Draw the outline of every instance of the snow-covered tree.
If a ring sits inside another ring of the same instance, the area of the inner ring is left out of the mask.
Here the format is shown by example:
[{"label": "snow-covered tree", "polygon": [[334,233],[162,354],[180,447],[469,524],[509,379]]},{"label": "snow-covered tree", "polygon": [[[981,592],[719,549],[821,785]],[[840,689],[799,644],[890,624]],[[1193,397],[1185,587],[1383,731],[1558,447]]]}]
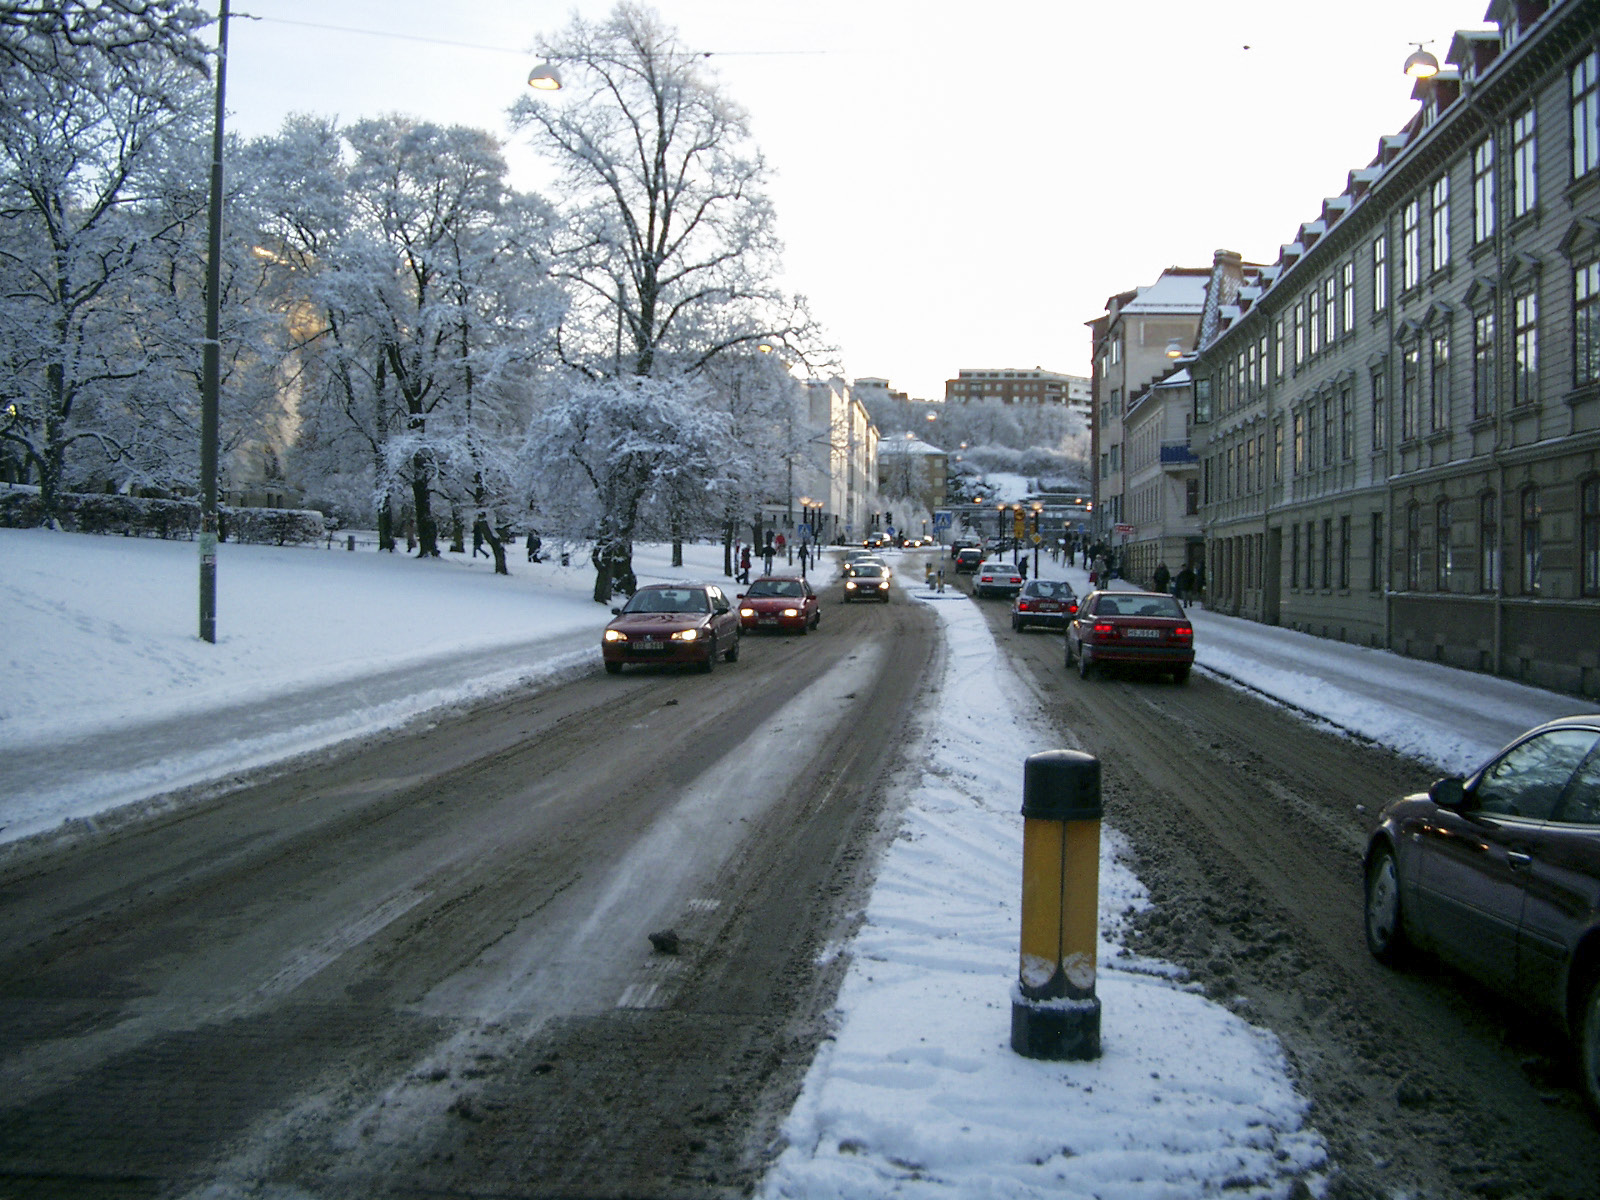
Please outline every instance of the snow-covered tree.
[{"label": "snow-covered tree", "polygon": [[527,483],[536,508],[565,531],[593,541],[592,561],[596,569],[595,600],[606,604],[616,590],[632,593],[631,539],[647,504],[689,481],[705,478],[722,449],[732,442],[728,418],[709,403],[706,381],[677,374],[664,380],[632,375],[595,380],[573,375],[532,424],[523,461],[536,466]]},{"label": "snow-covered tree", "polygon": [[28,77],[48,77],[104,91],[122,85],[129,76],[139,77],[155,62],[171,59],[197,69],[205,64],[207,50],[196,34],[213,19],[189,0],[0,0],[0,121],[30,116],[32,93],[19,82]]},{"label": "snow-covered tree", "polygon": [[520,502],[519,468],[509,450],[525,429],[532,375],[563,303],[545,271],[552,215],[543,201],[509,191],[500,149],[487,133],[391,116],[337,129],[305,118],[291,122],[267,156],[275,198],[272,223],[281,252],[304,275],[304,338],[296,364],[309,401],[303,443],[329,457],[353,445],[365,448],[380,515],[380,536],[390,540],[390,499],[407,495],[423,556],[439,553],[435,502],[445,504],[457,532],[484,513],[498,570],[505,570],[499,535]]},{"label": "snow-covered tree", "polygon": [[[559,357],[569,369],[590,379],[655,378],[680,381],[663,394],[720,394],[688,383],[724,356],[752,353],[760,345],[784,345],[793,359],[808,353],[817,336],[803,304],[777,288],[779,246],[767,195],[765,163],[751,141],[746,114],[725,96],[703,63],[651,9],[624,1],[598,22],[578,18],[538,47],[561,71],[564,90],[550,97],[527,95],[512,109],[512,120],[558,168],[556,195],[564,220],[555,246],[557,275],[569,283],[573,302],[559,329]],[[608,600],[610,581],[628,574],[639,509],[622,506],[604,514],[606,544],[597,572],[596,599]],[[625,500],[637,491],[630,479],[613,486],[599,478],[597,495]],[[681,518],[694,491],[681,477],[671,508]],[[730,443],[713,461],[726,464],[740,447]],[[703,478],[700,485],[720,490],[724,484]]]},{"label": "snow-covered tree", "polygon": [[73,71],[56,74],[12,70],[6,85],[10,111],[31,114],[25,119],[0,121],[0,388],[0,438],[39,480],[45,515],[53,519],[60,490],[93,465],[131,461],[145,427],[159,350],[143,341],[132,317],[150,297],[145,285],[173,262],[160,245],[186,217],[182,197],[161,194],[162,167],[192,135],[205,103],[192,69],[172,61],[157,62],[110,85],[111,69],[86,50]]}]

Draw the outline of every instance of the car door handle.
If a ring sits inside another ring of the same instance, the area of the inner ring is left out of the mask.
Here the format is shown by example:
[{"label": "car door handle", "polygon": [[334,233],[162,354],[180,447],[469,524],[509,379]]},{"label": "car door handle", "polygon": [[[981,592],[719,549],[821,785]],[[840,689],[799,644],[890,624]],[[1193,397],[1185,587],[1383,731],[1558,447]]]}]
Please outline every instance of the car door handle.
[{"label": "car door handle", "polygon": [[1524,869],[1530,867],[1532,862],[1532,856],[1529,852],[1517,851],[1507,851],[1507,862],[1513,869]]}]

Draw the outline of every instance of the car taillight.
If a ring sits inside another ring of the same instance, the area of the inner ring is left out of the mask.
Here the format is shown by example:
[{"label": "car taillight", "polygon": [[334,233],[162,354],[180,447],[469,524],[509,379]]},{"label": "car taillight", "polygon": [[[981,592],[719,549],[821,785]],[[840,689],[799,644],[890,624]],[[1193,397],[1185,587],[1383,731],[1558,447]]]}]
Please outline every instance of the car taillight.
[{"label": "car taillight", "polygon": [[1021,600],[1018,604],[1019,611],[1030,611],[1030,603],[1026,600]]},{"label": "car taillight", "polygon": [[1116,636],[1117,632],[1117,627],[1114,623],[1108,622],[1096,622],[1093,626],[1093,633],[1096,638],[1108,638]]},{"label": "car taillight", "polygon": [[1173,629],[1173,636],[1179,640],[1185,640],[1192,641],[1193,637],[1193,628],[1189,625],[1183,625]]},{"label": "car taillight", "polygon": [[1069,615],[1076,615],[1078,611],[1078,606],[1074,601],[1066,606],[1066,610]]}]

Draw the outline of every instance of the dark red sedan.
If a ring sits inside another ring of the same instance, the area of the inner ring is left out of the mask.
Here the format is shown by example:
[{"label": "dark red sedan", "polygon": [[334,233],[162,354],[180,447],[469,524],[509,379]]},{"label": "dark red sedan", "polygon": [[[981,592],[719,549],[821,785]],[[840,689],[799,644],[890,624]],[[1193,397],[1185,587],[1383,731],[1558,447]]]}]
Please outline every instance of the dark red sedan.
[{"label": "dark red sedan", "polygon": [[602,655],[607,673],[619,674],[624,664],[692,664],[709,673],[720,657],[729,663],[738,659],[741,630],[739,615],[718,585],[699,583],[676,583],[641,586],[624,607],[612,609],[615,615],[602,634]]},{"label": "dark red sedan", "polygon": [[818,597],[806,579],[796,576],[763,576],[755,580],[746,592],[738,596],[738,609],[743,629],[747,631],[770,630],[787,630],[804,634],[818,626],[820,619],[820,603]]},{"label": "dark red sedan", "polygon": [[1171,674],[1179,685],[1187,682],[1195,656],[1193,626],[1177,599],[1165,593],[1121,591],[1094,591],[1085,597],[1066,629],[1065,664],[1069,670],[1076,664],[1080,678],[1088,679],[1095,670],[1107,667],[1127,667]]},{"label": "dark red sedan", "polygon": [[1047,628],[1063,629],[1078,608],[1077,598],[1069,583],[1057,580],[1035,579],[1023,585],[1014,602],[1012,614],[1012,629],[1019,632],[1031,625],[1041,625]]},{"label": "dark red sedan", "polygon": [[1575,1045],[1582,1088],[1594,1114],[1600,1118],[1600,714],[1563,718],[1530,730],[1469,777],[1440,779],[1425,793],[1394,800],[1381,810],[1365,856],[1365,927],[1369,950],[1381,961],[1398,965],[1414,949],[1425,949],[1568,1031]]}]

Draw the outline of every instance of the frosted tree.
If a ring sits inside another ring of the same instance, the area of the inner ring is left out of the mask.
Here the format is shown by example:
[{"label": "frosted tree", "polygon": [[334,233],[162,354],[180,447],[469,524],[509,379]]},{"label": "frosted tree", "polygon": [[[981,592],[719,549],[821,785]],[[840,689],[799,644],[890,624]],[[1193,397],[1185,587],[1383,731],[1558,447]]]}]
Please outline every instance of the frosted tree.
[{"label": "frosted tree", "polygon": [[202,104],[193,70],[174,61],[153,63],[143,72],[115,72],[86,50],[73,71],[56,74],[10,70],[6,104],[29,118],[0,122],[0,415],[0,440],[38,481],[46,520],[55,520],[61,490],[89,465],[127,461],[142,430],[154,351],[138,337],[129,314],[138,311],[143,286],[165,259],[157,244],[183,218],[177,207],[152,200],[158,167],[191,135]]},{"label": "frosted tree", "polygon": [[448,513],[456,536],[483,511],[499,571],[505,568],[499,535],[520,501],[513,482],[519,471],[506,450],[525,431],[531,379],[563,304],[545,272],[552,214],[541,201],[509,191],[499,148],[487,133],[394,116],[357,123],[336,134],[332,126],[302,119],[287,126],[268,170],[276,195],[273,223],[281,253],[305,276],[306,316],[297,367],[315,405],[306,431],[323,449],[346,437],[369,447],[382,536],[392,546],[388,503],[397,492],[407,496],[422,556],[440,552],[436,502]]},{"label": "frosted tree", "polygon": [[566,531],[584,533],[593,543],[591,558],[596,570],[595,601],[607,603],[615,591],[633,592],[632,555],[622,552],[649,503],[705,477],[731,438],[728,417],[709,405],[706,381],[677,375],[664,379],[630,376],[592,380],[572,375],[533,423],[522,460],[531,466],[527,486],[534,503]]},{"label": "frosted tree", "polygon": [[20,84],[26,78],[47,77],[105,91],[124,84],[128,76],[142,75],[151,63],[169,59],[201,68],[208,51],[196,34],[213,19],[189,0],[0,0],[0,118],[10,120],[30,114],[31,93]]},{"label": "frosted tree", "polygon": [[[770,202],[765,195],[766,165],[751,141],[745,113],[723,95],[697,55],[644,6],[623,2],[601,21],[578,18],[539,47],[563,75],[564,89],[550,97],[526,96],[512,109],[512,121],[557,167],[556,198],[564,220],[555,246],[557,275],[569,284],[573,302],[559,329],[559,358],[570,370],[591,379],[694,377],[725,354],[753,351],[761,343],[803,347],[815,336],[803,305],[776,288],[779,249]],[[605,512],[595,595],[608,600],[611,580],[629,575],[637,507]],[[598,495],[622,500],[635,494],[631,481],[615,486],[597,475]]]}]

